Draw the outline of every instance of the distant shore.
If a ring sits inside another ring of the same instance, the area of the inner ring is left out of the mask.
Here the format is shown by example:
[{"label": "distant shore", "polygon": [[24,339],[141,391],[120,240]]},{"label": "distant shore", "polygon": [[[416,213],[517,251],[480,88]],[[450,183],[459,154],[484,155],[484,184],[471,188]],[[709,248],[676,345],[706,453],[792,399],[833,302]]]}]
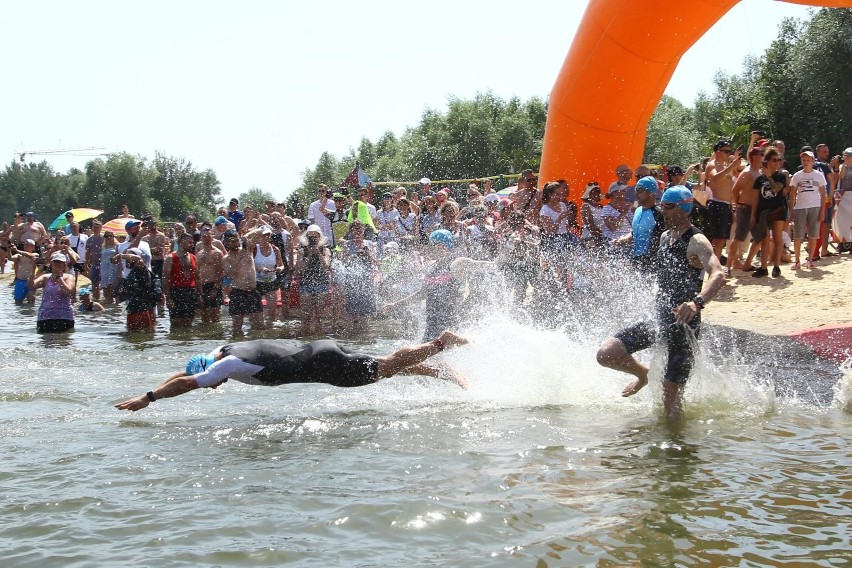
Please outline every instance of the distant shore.
[{"label": "distant shore", "polygon": [[[750,273],[735,270],[733,275],[713,301],[708,303],[703,316],[706,322],[742,329],[767,335],[781,335],[831,325],[852,323],[852,255],[845,254],[821,259],[813,270],[803,269],[792,271],[789,264],[782,266],[782,278],[753,278]],[[7,265],[7,272],[0,276],[0,283],[10,284],[13,278],[11,267]],[[88,279],[81,276],[78,280],[78,286],[89,285]]]}]

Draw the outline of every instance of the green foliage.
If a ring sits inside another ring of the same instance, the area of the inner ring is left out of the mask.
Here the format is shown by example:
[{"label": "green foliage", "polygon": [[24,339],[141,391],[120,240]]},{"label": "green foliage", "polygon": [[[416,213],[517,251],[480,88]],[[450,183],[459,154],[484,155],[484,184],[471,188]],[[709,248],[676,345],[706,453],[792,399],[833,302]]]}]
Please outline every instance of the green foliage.
[{"label": "green foliage", "polygon": [[63,211],[75,207],[92,207],[104,210],[103,219],[107,220],[120,214],[122,204],[127,204],[133,214],[139,216],[148,213],[162,219],[181,219],[191,213],[207,219],[221,199],[219,182],[212,170],[199,172],[186,160],[157,154],[153,162],[125,153],[116,153],[87,163],[84,171],[72,169],[65,175],[55,172],[47,162],[23,164],[14,161],[0,173],[0,219],[10,220],[16,211],[34,210],[41,220],[50,222]]},{"label": "green foliage", "polygon": [[644,159],[644,163],[686,166],[697,161],[702,155],[699,142],[701,138],[695,124],[694,111],[686,107],[675,98],[665,95],[660,102],[648,125]]},{"label": "green foliage", "polygon": [[239,198],[240,209],[244,209],[246,206],[250,206],[259,211],[265,211],[265,202],[270,200],[272,201],[276,201],[274,197],[269,193],[259,188],[254,187],[239,195],[238,200]]},{"label": "green foliage", "polygon": [[316,187],[320,182],[335,188],[351,171],[357,163],[375,179],[386,181],[413,181],[425,176],[435,179],[473,178],[539,167],[547,109],[545,102],[535,98],[523,103],[515,97],[507,101],[488,93],[477,94],[473,100],[450,99],[445,114],[431,108],[424,111],[419,124],[406,130],[399,139],[388,131],[375,142],[362,138],[357,150],[340,159],[325,152],[321,156],[316,166],[303,172],[302,184],[291,198],[305,204],[314,199]]}]

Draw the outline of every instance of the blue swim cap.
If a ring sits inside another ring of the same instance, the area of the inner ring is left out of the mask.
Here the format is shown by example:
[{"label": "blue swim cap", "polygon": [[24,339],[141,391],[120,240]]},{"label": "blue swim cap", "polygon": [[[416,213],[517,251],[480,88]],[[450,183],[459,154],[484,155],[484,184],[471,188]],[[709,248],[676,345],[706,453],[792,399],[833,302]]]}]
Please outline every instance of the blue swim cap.
[{"label": "blue swim cap", "polygon": [[636,184],[635,189],[642,189],[654,194],[658,193],[659,187],[656,180],[653,176],[645,176],[640,178]]},{"label": "blue swim cap", "polygon": [[691,191],[687,187],[680,185],[667,188],[661,197],[661,203],[673,203],[679,206],[684,212],[689,213],[691,212],[693,205],[693,196]]},{"label": "blue swim cap", "polygon": [[437,229],[430,234],[430,244],[436,245],[438,244],[446,246],[449,250],[454,248],[454,238],[452,234],[449,230],[445,229]]},{"label": "blue swim cap", "polygon": [[193,376],[205,370],[206,368],[214,363],[214,357],[204,354],[199,354],[190,358],[187,363],[185,371],[186,375]]}]

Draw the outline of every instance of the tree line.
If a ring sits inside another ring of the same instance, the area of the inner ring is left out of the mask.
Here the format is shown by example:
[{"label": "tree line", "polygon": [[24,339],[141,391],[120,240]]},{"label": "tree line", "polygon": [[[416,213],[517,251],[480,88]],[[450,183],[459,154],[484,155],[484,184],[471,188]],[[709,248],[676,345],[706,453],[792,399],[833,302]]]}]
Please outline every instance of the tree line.
[{"label": "tree line", "polygon": [[[776,38],[762,55],[746,57],[742,73],[729,75],[717,71],[711,93],[700,92],[692,108],[669,96],[663,96],[649,124],[644,157],[645,163],[686,166],[709,154],[713,142],[721,137],[733,138],[735,145],[747,145],[751,130],[765,130],[768,138],[782,138],[791,150],[788,159],[797,166],[799,146],[827,143],[835,154],[852,143],[852,13],[850,8],[816,9],[808,20],[786,19],[779,27]],[[374,180],[462,179],[517,172],[527,168],[538,169],[547,114],[547,102],[540,98],[504,100],[487,91],[469,100],[450,98],[445,111],[426,109],[417,123],[398,136],[388,131],[374,141],[365,137],[342,158],[323,151],[315,165],[303,171],[300,185],[291,192],[287,203],[306,205],[315,198],[317,184],[337,187],[358,163]],[[148,212],[162,219],[182,219],[189,213],[206,219],[222,200],[220,184],[213,170],[198,171],[187,159],[157,154],[153,160],[121,153],[88,162],[83,170],[73,169],[64,174],[55,172],[47,162],[24,164],[13,162],[0,173],[0,219],[10,219],[15,211],[36,210],[44,218],[79,205],[103,208],[107,219],[126,202],[134,213]],[[259,188],[252,188],[240,196],[241,202],[259,206],[272,195]]]}]

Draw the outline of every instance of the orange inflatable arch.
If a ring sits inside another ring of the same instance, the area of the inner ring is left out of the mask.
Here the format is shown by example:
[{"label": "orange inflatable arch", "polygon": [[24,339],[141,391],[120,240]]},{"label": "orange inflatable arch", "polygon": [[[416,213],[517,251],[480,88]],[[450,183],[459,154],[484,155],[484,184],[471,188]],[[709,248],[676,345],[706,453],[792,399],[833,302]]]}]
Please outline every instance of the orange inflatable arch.
[{"label": "orange inflatable arch", "polygon": [[[601,182],[605,192],[608,183],[615,180],[615,166],[622,163],[635,167],[642,162],[648,123],[682,55],[739,0],[591,0],[551,93],[539,177],[542,182],[559,179],[567,179],[573,189],[571,197],[575,201],[590,180]],[[852,0],[787,0],[793,3],[827,7],[852,7]]]}]

